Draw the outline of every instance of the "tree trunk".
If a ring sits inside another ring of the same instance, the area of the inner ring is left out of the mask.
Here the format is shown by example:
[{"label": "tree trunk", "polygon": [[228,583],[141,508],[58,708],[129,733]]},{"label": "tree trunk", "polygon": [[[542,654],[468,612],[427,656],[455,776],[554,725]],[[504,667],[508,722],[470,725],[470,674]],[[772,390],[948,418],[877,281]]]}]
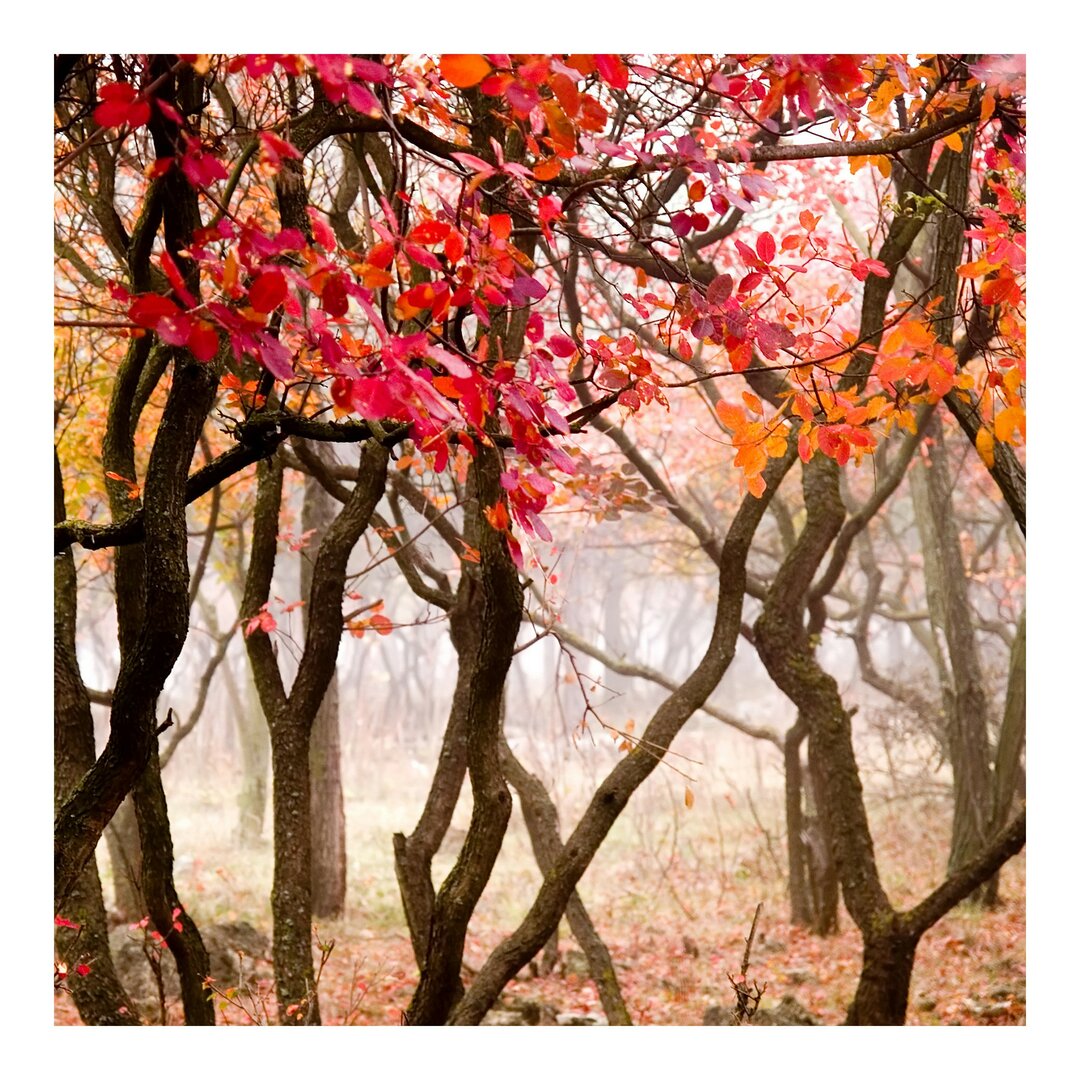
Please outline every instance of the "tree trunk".
[{"label": "tree trunk", "polygon": [[268,796],[268,777],[270,761],[270,745],[267,725],[263,716],[257,692],[249,665],[245,665],[243,694],[239,692],[231,666],[226,663],[223,667],[225,683],[235,723],[242,764],[241,789],[238,798],[238,818],[235,832],[237,844],[242,847],[256,846],[262,842]]},{"label": "tree trunk", "polygon": [[546,877],[530,909],[518,928],[493,951],[449,1019],[455,1025],[478,1024],[511,978],[543,947],[557,926],[573,890],[634,791],[651,774],[686,721],[705,703],[732,661],[740,629],[746,579],[745,560],[754,534],[771,496],[794,460],[794,441],[784,458],[771,460],[765,469],[766,493],[760,498],[746,496],[734,518],[721,548],[718,540],[713,542],[718,573],[718,593],[712,633],[701,660],[684,682],[659,706],[641,736],[641,744],[623,756],[595,792],[586,811],[568,839],[556,864]]},{"label": "tree trunk", "polygon": [[[500,753],[506,777],[518,792],[522,811],[538,867],[544,876],[552,872],[563,849],[559,831],[557,810],[542,782],[525,768],[513,754],[504,736],[500,742]],[[586,956],[591,977],[596,987],[609,1025],[631,1025],[632,1021],[620,989],[616,972],[609,950],[597,931],[576,888],[567,903],[566,914],[571,930]]]},{"label": "tree trunk", "polygon": [[278,1002],[282,1023],[317,1024],[321,1022],[312,961],[311,862],[311,819],[307,729],[299,730],[282,715],[271,719],[271,744],[273,779],[274,868],[271,901],[273,916],[273,958]]},{"label": "tree trunk", "polygon": [[933,441],[925,463],[917,463],[912,474],[912,489],[917,513],[916,520],[922,540],[928,605],[934,630],[944,633],[948,663],[942,663],[942,690],[948,725],[948,746],[953,775],[953,823],[948,872],[952,873],[982,849],[991,830],[992,796],[986,704],[983,679],[967,591],[964,566],[950,493],[951,488],[940,417],[934,416],[928,433]]},{"label": "tree trunk", "polygon": [[[341,751],[338,686],[335,671],[321,700],[313,725],[309,758],[311,790],[311,826],[312,860],[311,866],[312,914],[319,918],[340,918],[344,911],[346,888],[346,859],[344,802],[341,771]],[[307,598],[310,594],[312,570],[322,538],[335,516],[333,500],[317,480],[310,476],[305,478],[301,528],[304,533],[314,530],[301,564],[301,595]],[[311,451],[325,460],[326,452],[315,446]],[[306,631],[308,609],[304,606]]]},{"label": "tree trunk", "polygon": [[905,1023],[910,983],[918,938],[898,930],[864,937],[863,961],[856,993],[848,1011],[846,1024],[861,1026],[901,1025]]},{"label": "tree trunk", "polygon": [[342,778],[338,683],[335,675],[331,680],[315,718],[312,733],[309,763],[311,777],[312,911],[315,918],[338,919],[344,914],[347,882],[346,827]]},{"label": "tree trunk", "polygon": [[[79,925],[80,931],[57,927],[54,947],[68,971],[66,982],[83,1022],[90,1025],[138,1025],[138,1013],[117,976],[109,950],[107,921],[96,859],[92,854],[74,883],[61,912],[66,919]],[[54,803],[58,809],[85,773],[92,767],[95,759],[94,731],[90,703],[78,666],[75,642],[77,601],[76,574],[72,553],[68,550],[54,558]],[[66,517],[59,462],[54,453],[54,518],[59,521]],[[75,968],[84,962],[89,966],[89,973],[82,977]]]},{"label": "tree trunk", "polygon": [[493,868],[513,806],[499,760],[503,692],[522,615],[523,591],[503,535],[492,527],[482,511],[502,501],[500,456],[495,449],[481,445],[470,469],[464,539],[480,552],[480,564],[464,564],[452,620],[451,634],[459,659],[457,691],[463,697],[466,732],[466,756],[473,797],[473,812],[460,856],[435,898],[425,957],[417,989],[407,1011],[411,1025],[444,1025],[461,992],[460,971],[468,922]]},{"label": "tree trunk", "polygon": [[824,779],[811,756],[809,769],[813,800],[814,814],[808,818],[804,835],[813,902],[813,932],[821,937],[838,933],[839,881],[835,852],[835,841],[831,834],[832,818],[827,809],[827,795],[824,789]]},{"label": "tree trunk", "polygon": [[813,924],[813,905],[808,872],[809,853],[804,837],[804,819],[802,805],[802,773],[801,746],[806,737],[808,729],[801,716],[786,733],[784,740],[785,786],[785,804],[788,858],[790,919],[793,924],[808,927]]},{"label": "tree trunk", "polygon": [[[467,768],[467,698],[465,681],[458,679],[438,761],[421,817],[414,831],[408,837],[398,832],[393,839],[396,875],[418,970],[422,970],[426,960],[435,893],[431,875],[431,864],[449,828]],[[451,611],[451,627],[455,616]]]},{"label": "tree trunk", "polygon": [[[998,738],[994,772],[994,804],[991,833],[995,834],[1005,827],[1016,793],[1020,776],[1026,724],[1026,610],[1020,617],[1011,651],[1008,684],[1003,718]],[[987,906],[996,906],[999,902],[999,874],[995,873],[986,886],[983,899]]]},{"label": "tree trunk", "polygon": [[112,871],[114,909],[119,918],[129,923],[139,921],[147,912],[141,889],[142,861],[137,822],[133,803],[130,797],[124,800],[106,829],[105,835]]},{"label": "tree trunk", "polygon": [[149,763],[133,789],[133,799],[139,830],[140,847],[142,852],[142,889],[152,923],[173,955],[180,983],[185,1022],[188,1026],[214,1026],[216,1017],[214,1002],[204,983],[210,976],[209,958],[198,928],[179,900],[173,881],[173,851],[166,799],[162,785],[158,755],[155,747]]},{"label": "tree trunk", "polygon": [[[307,604],[309,614],[304,647],[290,692],[286,694],[273,641],[262,631],[246,635],[245,642],[256,685],[270,731],[273,778],[274,836],[274,881],[271,900],[274,923],[273,949],[279,1017],[284,1025],[320,1023],[315,969],[312,962],[310,738],[316,714],[334,673],[342,631],[342,604],[348,560],[384,492],[389,454],[373,439],[363,448],[354,489],[347,494],[342,509],[324,534],[315,560]],[[260,464],[249,566],[240,618],[254,618],[268,601],[275,567],[283,472],[281,456]]]}]

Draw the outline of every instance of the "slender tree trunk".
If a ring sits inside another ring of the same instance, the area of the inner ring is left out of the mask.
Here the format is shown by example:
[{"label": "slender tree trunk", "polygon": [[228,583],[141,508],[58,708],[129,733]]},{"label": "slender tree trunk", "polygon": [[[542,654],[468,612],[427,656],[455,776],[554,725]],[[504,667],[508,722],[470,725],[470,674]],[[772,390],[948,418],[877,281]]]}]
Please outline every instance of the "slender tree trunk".
[{"label": "slender tree trunk", "polygon": [[986,697],[967,591],[966,577],[950,494],[951,486],[940,418],[935,415],[928,433],[933,441],[925,463],[917,463],[912,473],[912,488],[923,549],[927,599],[934,630],[944,633],[948,662],[942,661],[942,692],[948,724],[948,751],[953,774],[953,825],[948,867],[951,873],[981,849],[991,831],[992,794]]},{"label": "slender tree trunk", "polygon": [[[543,876],[551,873],[563,851],[563,845],[559,833],[557,810],[542,782],[525,768],[513,754],[504,736],[499,744],[504,773],[518,793],[524,818],[537,864]],[[596,987],[609,1025],[631,1025],[632,1021],[620,989],[616,972],[609,950],[597,931],[576,888],[567,902],[566,914],[571,930],[586,956],[591,977]]]},{"label": "slender tree trunk", "polygon": [[839,882],[835,853],[835,842],[831,835],[832,819],[827,809],[827,798],[824,778],[814,765],[814,760],[811,756],[809,770],[815,812],[806,829],[806,849],[814,899],[812,930],[819,936],[828,936],[838,932]]},{"label": "slender tree trunk", "polygon": [[[282,1024],[319,1024],[320,1016],[312,957],[310,739],[316,714],[334,673],[342,632],[342,603],[348,559],[381,499],[385,487],[388,452],[373,439],[363,449],[354,489],[346,495],[343,507],[323,536],[312,573],[304,648],[290,692],[286,694],[273,642],[264,632],[251,633],[244,638],[255,681],[270,731],[273,778],[274,836],[274,881],[271,899],[274,924],[273,950],[279,1015]],[[254,618],[268,600],[274,571],[283,475],[281,456],[260,464],[249,566],[241,610],[242,619]]]},{"label": "slender tree trunk", "polygon": [[596,791],[587,810],[568,839],[559,858],[546,878],[523,922],[491,954],[449,1019],[455,1025],[477,1025],[509,981],[545,944],[560,921],[570,896],[613,824],[639,785],[650,775],[683,725],[708,699],[732,660],[740,628],[746,578],[745,562],[752,538],[773,492],[794,461],[794,443],[784,458],[770,461],[764,473],[768,489],[762,499],[747,495],[735,516],[722,546],[713,540],[718,577],[718,593],[712,634],[701,661],[687,679],[659,706],[642,735],[642,743],[623,757]]},{"label": "slender tree trunk", "polygon": [[846,1023],[853,1025],[868,1026],[901,1025],[905,1023],[910,983],[918,937],[907,933],[890,919],[887,932],[869,935],[864,938],[863,960],[855,996],[849,1008]]},{"label": "slender tree trunk", "polygon": [[263,715],[250,667],[245,664],[243,693],[239,691],[231,666],[226,663],[223,667],[226,688],[234,719],[241,756],[242,779],[238,802],[238,816],[235,834],[239,845],[245,847],[257,845],[262,841],[268,797],[268,778],[270,762],[270,745],[267,725]]},{"label": "slender tree trunk", "polygon": [[107,827],[104,834],[112,870],[114,909],[118,917],[129,923],[137,921],[147,913],[141,889],[142,861],[137,822],[133,802],[129,796],[120,806]]},{"label": "slender tree trunk", "polygon": [[802,773],[801,746],[807,735],[807,727],[801,716],[786,733],[784,741],[785,785],[785,802],[788,860],[790,917],[792,924],[810,927],[813,923],[813,905],[808,874],[808,852],[804,837],[804,820],[802,804]]},{"label": "slender tree trunk", "polygon": [[[467,767],[467,683],[458,678],[436,769],[420,819],[414,831],[407,837],[399,832],[393,839],[396,874],[417,967],[421,970],[426,960],[435,893],[431,875],[431,864],[444,839],[460,794]],[[451,626],[455,617],[451,612]]]},{"label": "slender tree trunk", "polygon": [[[312,914],[319,918],[339,918],[344,912],[346,889],[346,871],[345,820],[341,768],[341,750],[338,685],[335,671],[321,700],[313,725],[309,759],[311,785],[312,897]],[[305,480],[301,527],[304,532],[315,530],[301,565],[301,594],[306,597],[310,594],[312,569],[322,538],[335,516],[333,500],[316,479],[308,476]],[[323,458],[325,454],[316,446],[312,452]]]},{"label": "slender tree trunk", "polygon": [[469,827],[459,858],[434,899],[425,959],[417,988],[408,1010],[409,1023],[420,1025],[444,1024],[461,993],[460,972],[468,921],[487,882],[502,843],[512,804],[499,759],[503,692],[522,613],[523,591],[503,536],[490,525],[482,511],[502,500],[500,457],[495,449],[481,445],[470,469],[465,527],[465,540],[480,552],[480,564],[464,564],[451,628],[459,658],[458,691],[463,696],[466,731],[466,755],[474,806]]},{"label": "slender tree trunk", "polygon": [[330,682],[313,724],[310,758],[312,814],[312,911],[315,918],[338,919],[344,914],[347,882],[346,829],[341,760],[340,714],[337,675]]},{"label": "slender tree trunk", "polygon": [[[60,914],[80,927],[78,932],[58,926],[55,937],[56,952],[69,971],[66,982],[83,1022],[89,1025],[138,1025],[138,1013],[116,974],[109,948],[107,920],[96,859],[92,854],[77,877]],[[92,767],[95,759],[94,733],[90,702],[79,670],[75,642],[77,600],[76,571],[70,550],[54,558],[54,802],[58,809],[85,773]],[[62,482],[58,459],[54,456],[54,519],[60,521],[65,518]],[[81,976],[76,970],[79,964],[88,964],[89,973]]]},{"label": "slender tree trunk", "polygon": [[312,961],[311,858],[311,821],[307,731],[289,722],[287,717],[277,716],[270,721],[273,778],[274,866],[271,902],[274,920],[273,955],[277,995],[282,1022],[317,1024],[321,1022]]},{"label": "slender tree trunk", "polygon": [[[161,363],[147,365],[149,351],[146,338],[134,341],[116,376],[103,448],[105,471],[134,477],[134,434],[145,397],[140,394],[141,376],[172,366],[172,379],[143,482],[144,539],[133,556],[142,565],[136,619],[125,629],[118,598],[118,621],[121,625],[121,663],[113,694],[109,738],[99,758],[57,813],[54,829],[54,902],[61,906],[78,875],[95,850],[102,831],[143,771],[157,742],[153,727],[155,702],[183,647],[189,624],[186,505],[188,471],[199,435],[215,396],[220,362],[200,363],[187,350],[162,347],[155,353]],[[164,241],[192,293],[199,293],[198,269],[185,252],[201,222],[198,196],[179,170],[172,170],[154,187],[132,232],[128,258],[132,286],[138,292],[152,287],[149,259],[159,224],[163,225]],[[202,79],[190,70],[169,74],[174,58],[157,55],[151,59],[150,78],[164,77],[156,96],[186,114],[195,114],[202,106]],[[156,158],[174,156],[179,135],[178,124],[156,109],[148,124]],[[122,520],[115,507],[128,495],[122,482],[106,479],[114,520]]]},{"label": "slender tree trunk", "polygon": [[148,764],[133,790],[133,800],[139,828],[140,847],[142,851],[142,889],[153,926],[161,934],[175,961],[180,984],[185,1021],[188,1026],[214,1026],[216,1015],[213,1000],[204,983],[210,975],[209,957],[196,924],[181,904],[173,880],[173,848],[166,801],[156,747]]},{"label": "slender tree trunk", "polygon": [[[1020,776],[1026,729],[1026,609],[1020,619],[1011,651],[1008,684],[1003,718],[998,738],[994,772],[994,803],[991,834],[995,834],[1005,827],[1016,793]],[[988,883],[984,895],[986,906],[996,906],[999,902],[999,874],[995,873]]]}]

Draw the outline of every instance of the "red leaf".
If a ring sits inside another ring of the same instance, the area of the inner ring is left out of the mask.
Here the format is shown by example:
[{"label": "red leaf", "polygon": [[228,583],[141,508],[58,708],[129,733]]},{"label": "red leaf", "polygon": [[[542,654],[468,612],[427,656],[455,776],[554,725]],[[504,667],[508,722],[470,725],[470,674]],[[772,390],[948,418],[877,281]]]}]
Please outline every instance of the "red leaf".
[{"label": "red leaf", "polygon": [[262,272],[249,289],[249,304],[255,311],[266,314],[272,311],[284,301],[288,292],[285,276],[280,270],[271,270]]},{"label": "red leaf", "polygon": [[117,82],[100,87],[99,94],[101,102],[94,111],[94,119],[102,127],[120,127],[126,124],[136,128],[144,124],[150,119],[151,111],[149,103],[144,100],[139,99],[135,87],[125,82]]},{"label": "red leaf", "polygon": [[407,239],[413,243],[422,244],[435,244],[444,240],[448,237],[451,227],[447,222],[429,220],[420,222],[410,230]]},{"label": "red leaf", "polygon": [[674,234],[679,237],[686,237],[692,230],[692,225],[691,216],[683,212],[679,212],[671,217],[671,227]]},{"label": "red leaf", "polygon": [[506,214],[495,214],[490,216],[489,221],[489,227],[493,235],[499,239],[504,240],[508,240],[512,229],[512,219],[510,215]]},{"label": "red leaf", "polygon": [[161,339],[170,345],[179,346],[187,345],[193,328],[192,318],[186,314],[179,312],[177,313],[163,316],[156,325],[156,330]]},{"label": "red leaf", "polygon": [[205,363],[213,359],[218,350],[219,344],[218,333],[211,324],[200,320],[196,322],[189,336],[187,343],[189,349],[196,359]]},{"label": "red leaf", "polygon": [[349,305],[348,296],[342,275],[334,273],[327,277],[321,295],[323,309],[332,317],[337,318],[343,317],[348,313]]},{"label": "red leaf", "polygon": [[598,71],[604,81],[614,89],[626,89],[629,81],[629,72],[626,65],[618,55],[612,54],[594,54],[594,59]]},{"label": "red leaf", "polygon": [[180,314],[180,310],[177,304],[169,298],[151,293],[138,296],[132,303],[128,313],[130,319],[139,326],[154,329],[162,318],[168,316],[174,316]]},{"label": "red leaf", "polygon": [[548,345],[554,355],[565,358],[573,355],[577,350],[577,346],[574,341],[565,335],[561,334],[554,334],[548,340]]},{"label": "red leaf", "polygon": [[716,306],[720,305],[730,296],[733,286],[733,278],[727,274],[720,274],[711,281],[707,289],[706,298],[709,304]]},{"label": "red leaf", "polygon": [[757,253],[763,262],[767,263],[771,262],[776,253],[776,246],[775,241],[770,233],[763,233],[758,236],[756,244]]}]

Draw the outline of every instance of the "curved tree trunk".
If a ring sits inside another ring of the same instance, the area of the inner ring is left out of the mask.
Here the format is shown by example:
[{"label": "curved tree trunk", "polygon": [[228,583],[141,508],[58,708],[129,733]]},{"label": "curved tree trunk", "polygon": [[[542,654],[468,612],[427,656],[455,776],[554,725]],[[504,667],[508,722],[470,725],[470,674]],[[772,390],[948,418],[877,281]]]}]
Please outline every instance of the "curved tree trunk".
[{"label": "curved tree trunk", "polygon": [[[421,970],[426,960],[435,893],[431,875],[431,864],[449,828],[467,768],[467,707],[466,682],[458,679],[436,769],[419,822],[410,835],[395,834],[393,841],[396,874],[417,967]],[[455,616],[451,612],[451,626]]]},{"label": "curved tree trunk", "polygon": [[[138,1025],[138,1013],[116,974],[109,948],[107,920],[96,859],[92,854],[76,879],[62,909],[62,916],[80,927],[77,932],[65,927],[56,928],[55,949],[68,971],[67,984],[83,1022],[89,1025]],[[77,592],[74,560],[69,550],[54,558],[54,802],[58,808],[85,773],[92,767],[95,757],[94,732],[90,703],[78,666],[75,641]],[[65,516],[61,473],[54,453],[54,518],[62,521]],[[77,973],[76,966],[86,963],[90,972],[84,976]]]},{"label": "curved tree trunk", "polygon": [[501,502],[501,458],[494,448],[481,445],[470,469],[464,539],[480,552],[480,564],[464,564],[451,626],[459,659],[458,690],[463,697],[466,732],[466,756],[473,798],[472,817],[460,856],[435,898],[421,977],[407,1014],[411,1025],[444,1024],[461,993],[460,972],[468,921],[494,867],[513,805],[499,761],[499,740],[502,728],[502,697],[523,610],[523,591],[503,535],[493,528],[482,511]]},{"label": "curved tree trunk", "polygon": [[[161,364],[147,364],[150,338],[135,339],[116,376],[102,457],[119,461],[121,470],[106,462],[105,469],[129,478],[135,475],[132,447],[135,429],[145,396],[140,393],[140,380],[145,371],[159,372],[172,363],[172,379],[143,482],[143,540],[133,552],[142,580],[154,586],[139,597],[139,617],[121,630],[121,663],[113,694],[109,737],[102,753],[57,813],[54,829],[54,903],[61,907],[80,872],[94,851],[103,830],[144,769],[155,745],[154,708],[159,694],[180,653],[187,634],[189,613],[186,517],[185,512],[188,472],[203,423],[213,403],[220,364],[199,362],[186,350],[162,346],[155,352]],[[149,259],[158,225],[164,223],[164,243],[194,294],[199,292],[198,269],[184,253],[200,221],[198,197],[179,169],[169,171],[145,202],[143,215],[133,228],[128,260],[132,285],[136,291],[150,288]],[[183,113],[195,113],[201,106],[203,80],[188,70],[167,76],[173,58],[158,55],[151,62],[151,77],[166,76],[156,95]],[[174,156],[179,130],[157,109],[148,124],[157,158]],[[114,508],[128,493],[121,481],[106,480],[115,521],[125,517]],[[118,610],[118,624],[126,621]],[[135,511],[130,501],[125,513]]]},{"label": "curved tree trunk", "polygon": [[[273,778],[274,836],[274,874],[271,901],[274,923],[273,954],[279,1015],[282,1024],[319,1024],[320,1016],[312,957],[310,740],[316,714],[334,673],[342,632],[342,603],[348,559],[373,514],[385,488],[388,452],[373,439],[363,448],[356,483],[336,518],[325,532],[315,560],[307,606],[309,617],[303,652],[290,692],[286,694],[273,643],[264,632],[254,632],[244,638],[254,678],[270,731]],[[254,619],[269,598],[275,563],[283,472],[281,454],[259,465],[250,561],[241,610],[242,620]]]},{"label": "curved tree trunk", "polygon": [[176,964],[186,1025],[214,1026],[216,1017],[214,1002],[204,983],[210,975],[209,958],[198,928],[179,900],[173,880],[173,851],[166,799],[162,785],[158,755],[155,747],[149,763],[133,789],[133,800],[139,828],[139,839],[142,852],[142,890],[153,926],[162,936]]},{"label": "curved tree trunk", "polygon": [[683,725],[708,699],[731,662],[739,633],[746,580],[745,560],[754,534],[772,493],[794,461],[794,442],[786,456],[769,462],[764,473],[768,488],[762,498],[746,496],[732,522],[722,548],[714,541],[718,574],[718,593],[712,634],[701,661],[687,679],[660,705],[642,735],[641,744],[623,757],[600,786],[539,891],[527,915],[517,929],[493,951],[451,1016],[450,1022],[457,1025],[478,1024],[510,980],[545,944],[556,928],[572,892],[609,831],[635,790],[652,772]]},{"label": "curved tree trunk", "polygon": [[[524,818],[538,867],[546,877],[554,868],[564,848],[559,833],[557,810],[542,782],[525,768],[514,755],[504,737],[500,741],[500,753],[506,778],[518,793]],[[609,1025],[631,1025],[632,1021],[620,989],[617,976],[609,950],[597,931],[576,889],[567,901],[566,914],[571,930],[586,956],[591,977],[596,987]]]}]

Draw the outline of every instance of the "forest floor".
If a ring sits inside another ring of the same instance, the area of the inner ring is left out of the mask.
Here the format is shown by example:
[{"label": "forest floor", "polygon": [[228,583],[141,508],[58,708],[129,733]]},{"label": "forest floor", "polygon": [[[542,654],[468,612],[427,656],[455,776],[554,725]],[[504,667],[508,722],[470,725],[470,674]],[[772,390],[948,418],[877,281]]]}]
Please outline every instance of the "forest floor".
[{"label": "forest floor", "polygon": [[[581,884],[580,893],[612,955],[625,999],[635,1024],[700,1025],[707,1006],[734,1004],[728,974],[737,973],[756,904],[764,903],[747,976],[766,988],[762,1007],[774,1006],[789,993],[824,1024],[840,1024],[856,987],[861,957],[860,936],[841,906],[839,934],[822,939],[788,923],[784,871],[786,859],[779,792],[698,798],[690,810],[684,805],[681,786],[663,782],[619,820]],[[416,973],[398,896],[391,854],[391,834],[416,820],[416,810],[395,804],[393,778],[382,777],[365,798],[347,799],[349,872],[347,908],[343,919],[319,923],[319,940],[335,943],[320,980],[319,999],[324,1025],[397,1025],[415,987]],[[907,1022],[913,1025],[1016,1025],[1025,1023],[1025,859],[1022,852],[1001,873],[1002,906],[988,913],[965,903],[952,911],[923,937],[916,956]],[[235,807],[218,788],[205,787],[195,795],[172,796],[179,893],[199,925],[247,921],[270,938],[269,898],[273,856],[268,841],[238,852],[229,831]],[[908,907],[940,883],[948,844],[948,803],[940,798],[871,801],[875,843],[884,884],[895,907]],[[523,917],[540,882],[522,822],[515,813],[497,868],[472,921],[465,955],[466,971],[479,969],[489,952]],[[559,939],[559,965],[544,977],[525,969],[504,993],[504,1005],[531,1001],[560,1013],[602,1016],[596,992],[564,920]],[[268,963],[262,965],[263,980],[253,985],[263,1004],[244,994],[221,1010],[220,1022],[247,1025],[266,1006],[274,1017]],[[448,871],[468,817],[460,817],[435,863],[436,876]],[[68,995],[58,993],[55,1006],[56,1024],[80,1023]],[[169,1002],[169,1023],[183,1022],[178,1003]],[[107,860],[101,859],[107,900],[110,894]]]}]

